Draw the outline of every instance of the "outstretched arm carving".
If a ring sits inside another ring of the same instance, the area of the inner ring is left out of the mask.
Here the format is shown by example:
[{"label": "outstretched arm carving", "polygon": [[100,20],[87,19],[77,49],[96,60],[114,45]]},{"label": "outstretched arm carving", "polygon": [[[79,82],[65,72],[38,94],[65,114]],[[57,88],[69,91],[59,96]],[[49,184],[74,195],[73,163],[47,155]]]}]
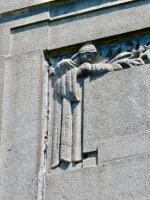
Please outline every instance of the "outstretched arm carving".
[{"label": "outstretched arm carving", "polygon": [[[139,46],[138,50],[133,49],[132,52],[124,52],[119,54],[111,60],[104,63],[102,62],[94,64],[92,64],[97,52],[96,48],[92,45],[87,46],[85,45],[80,49],[78,53],[73,56],[70,60],[75,63],[76,67],[78,67],[78,71],[77,76],[81,76],[85,74],[96,75],[109,72],[111,71],[115,71],[127,68],[131,68],[131,67],[143,65],[147,63],[150,63],[150,45],[148,46]],[[52,67],[50,67],[49,70],[49,75],[51,76],[55,74],[55,69]],[[64,62],[63,60],[59,63],[63,63]]]},{"label": "outstretched arm carving", "polygon": [[69,164],[69,163],[73,162],[75,163],[82,162],[82,140],[81,142],[82,134],[82,90],[78,82],[78,77],[86,74],[91,75],[95,75],[102,74],[113,71],[121,70],[125,68],[130,68],[136,66],[143,65],[150,62],[150,46],[146,46],[144,47],[140,46],[138,50],[134,50],[131,52],[127,52],[121,53],[109,61],[94,63],[94,61],[97,55],[97,50],[95,46],[91,44],[87,44],[82,47],[79,50],[72,58],[68,59],[62,59],[60,62],[52,64],[52,65],[49,69],[49,74],[50,76],[54,75],[54,114],[53,119],[52,140],[52,144],[51,167],[53,168],[57,167],[61,162]]},{"label": "outstretched arm carving", "polygon": [[85,74],[96,75],[106,73],[108,72],[121,70],[123,69],[122,66],[116,63],[111,63],[113,64],[107,63],[99,63],[95,64],[85,63],[81,65],[78,69],[78,76],[81,76]]}]

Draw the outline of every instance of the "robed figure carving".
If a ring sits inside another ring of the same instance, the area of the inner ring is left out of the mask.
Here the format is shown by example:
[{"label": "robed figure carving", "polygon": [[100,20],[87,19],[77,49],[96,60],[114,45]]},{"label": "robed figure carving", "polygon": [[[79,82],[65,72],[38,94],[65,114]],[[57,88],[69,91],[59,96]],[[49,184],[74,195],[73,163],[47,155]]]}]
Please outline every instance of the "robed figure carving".
[{"label": "robed figure carving", "polygon": [[[101,62],[96,64],[92,64],[97,56],[97,50],[93,44],[87,44],[79,49],[78,53],[74,55],[71,59],[63,59],[56,65],[54,75],[54,113],[53,117],[52,140],[52,144],[51,167],[53,168],[58,166],[61,163],[59,162],[70,163],[72,162],[77,163],[82,161],[81,134],[81,125],[82,121],[81,117],[82,115],[81,111],[82,91],[78,83],[77,78],[85,74],[96,75],[122,69],[121,63],[125,63],[125,57],[130,53],[121,54],[120,57],[122,61],[117,62],[118,58],[117,58],[112,62],[105,63]],[[135,60],[132,58],[129,63],[129,59],[127,60],[129,64],[131,63],[135,65],[141,65],[142,60]]]},{"label": "robed figure carving", "polygon": [[54,79],[55,79],[54,88],[54,113],[53,118],[52,141],[52,151],[51,160],[52,164],[51,167],[53,168],[58,166],[61,161],[67,163],[73,162],[77,163],[82,161],[81,140],[82,136],[81,135],[81,108],[82,92],[80,87],[77,81],[77,77],[83,75],[87,73],[92,74],[99,74],[115,70],[122,69],[120,68],[114,68],[111,64],[101,63],[92,65],[95,59],[97,54],[97,50],[94,45],[90,44],[86,44],[70,59],[65,59],[59,62],[55,68]]}]

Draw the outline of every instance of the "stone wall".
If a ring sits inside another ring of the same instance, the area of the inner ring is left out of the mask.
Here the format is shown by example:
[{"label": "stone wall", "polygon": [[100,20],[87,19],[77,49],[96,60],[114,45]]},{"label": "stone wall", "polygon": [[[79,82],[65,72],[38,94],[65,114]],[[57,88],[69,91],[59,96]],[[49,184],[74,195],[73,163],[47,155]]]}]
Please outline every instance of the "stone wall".
[{"label": "stone wall", "polygon": [[54,101],[53,101],[55,77],[48,77],[48,71],[56,68],[57,63],[63,59],[70,58],[87,42],[92,42],[96,47],[98,51],[97,63],[105,59],[109,60],[123,52],[137,51],[140,46],[149,45],[150,40],[149,31],[150,24],[149,17],[150,4],[148,0],[98,0],[92,1],[88,0],[53,0],[15,1],[1,0],[0,6],[0,101],[0,200],[30,200],[34,199],[43,200],[65,199],[70,200],[82,199],[97,200],[102,199],[123,200],[150,200],[150,192],[149,154],[150,150],[149,119],[150,104],[149,99],[149,57],[147,53],[147,61],[144,65],[102,75],[92,76],[85,75],[78,82],[82,89],[82,116],[81,120],[82,134],[82,162],[76,163],[64,163],[54,169],[51,168],[51,164],[54,110]]}]

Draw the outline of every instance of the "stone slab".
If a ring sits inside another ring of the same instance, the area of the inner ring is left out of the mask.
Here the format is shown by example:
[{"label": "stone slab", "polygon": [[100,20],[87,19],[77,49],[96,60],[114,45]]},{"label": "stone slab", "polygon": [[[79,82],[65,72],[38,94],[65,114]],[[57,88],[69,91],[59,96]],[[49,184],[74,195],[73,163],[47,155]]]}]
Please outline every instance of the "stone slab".
[{"label": "stone slab", "polygon": [[48,41],[48,22],[42,22],[40,23],[34,24],[32,25],[19,27],[11,30],[10,43],[10,54],[14,54],[31,50],[38,49],[47,49]]},{"label": "stone slab", "polygon": [[[31,48],[39,49],[40,48],[45,48],[43,47],[43,43],[42,41],[46,40],[46,45],[47,43],[48,34],[46,37],[46,35],[47,31],[42,27],[40,21],[48,20],[50,18],[49,7],[45,7],[43,8],[39,8],[34,10],[30,10],[22,13],[18,13],[13,15],[5,16],[7,17],[0,18],[0,42],[1,46],[0,51],[0,55],[6,55],[8,54],[11,47],[13,41],[10,40],[11,36],[11,32],[12,33],[14,29],[17,30],[21,30],[21,26],[23,30],[21,31],[35,28],[36,29],[34,33],[32,30],[32,34],[34,34],[34,36],[34,37],[30,37],[28,32],[27,35],[29,41],[26,41],[26,43],[21,40],[20,44],[15,44],[19,46],[22,44],[25,46],[23,47],[22,46],[22,51],[27,51],[31,50],[29,45],[31,42],[32,46]],[[37,42],[33,41],[33,38],[35,37],[37,40],[38,42],[38,38],[37,39],[38,33],[40,38],[41,34],[36,28],[38,26],[32,26],[28,24],[32,24],[35,23],[39,23],[39,29],[40,27],[42,32],[43,31],[42,35],[45,37],[39,40],[41,41],[39,42],[38,43],[40,45],[37,47]],[[27,27],[23,29],[24,24],[25,25],[28,25],[28,29]],[[21,52],[21,48],[19,48],[17,53],[19,53]],[[25,47],[28,43],[28,49],[26,48]],[[19,40],[15,41],[18,42],[18,41]],[[10,30],[13,29],[12,31]]]},{"label": "stone slab", "polygon": [[4,0],[0,0],[0,6],[1,4],[0,10],[0,14],[3,13],[11,12],[12,11],[21,9],[32,6],[39,5],[39,4],[49,2],[49,0],[35,0],[29,1],[31,0],[27,0],[21,1],[23,0],[18,0],[13,2],[13,1],[6,0],[2,1]]},{"label": "stone slab", "polygon": [[[0,56],[0,170],[1,168],[1,130],[2,116],[2,111],[3,97],[3,83],[4,77],[3,79],[4,75],[4,67],[5,57],[4,56]],[[1,183],[1,179],[0,182]],[[1,185],[0,186],[1,188]]]},{"label": "stone slab", "polygon": [[42,77],[43,79],[42,70],[43,69],[42,62],[42,53],[40,50],[36,50],[25,53],[7,57],[5,63],[4,82],[3,105],[2,131],[1,140],[1,150],[2,154],[1,163],[1,171],[0,176],[1,176],[0,199],[3,200],[30,200],[37,199],[38,168],[39,166],[39,155],[41,139],[41,126],[42,116],[40,108],[42,104]]},{"label": "stone slab", "polygon": [[[49,175],[46,176],[46,200],[51,200],[55,199],[59,200],[65,199],[70,200],[75,199],[73,200],[81,199],[83,200],[87,198],[87,200],[90,199],[98,199],[99,197],[98,192],[99,194],[99,189],[98,191],[99,186],[98,183],[100,174],[96,172],[99,171],[98,168],[87,168],[85,169],[72,171],[70,172],[66,172],[57,174]],[[94,172],[95,170],[95,174]]]},{"label": "stone slab", "polygon": [[86,154],[86,152],[96,151],[98,146],[99,142],[105,139],[114,138],[135,134],[145,133],[150,130],[150,78],[150,65],[143,66],[137,67],[116,72],[112,72],[101,76],[95,76],[85,79],[84,86],[84,100],[83,139],[83,150]]},{"label": "stone slab", "polygon": [[10,30],[8,26],[3,24],[3,26],[1,23],[0,28],[0,54],[1,56],[6,55],[7,55],[9,51],[10,37]]},{"label": "stone slab", "polygon": [[55,199],[60,200],[64,199],[69,200],[97,200],[101,199],[106,200],[137,200],[148,199],[150,196],[150,175],[149,171],[150,163],[150,154],[121,160],[117,160],[115,161],[102,164],[96,167],[77,170],[58,174],[48,175],[46,177],[46,200],[53,200]]},{"label": "stone slab", "polygon": [[[79,8],[84,12],[80,14],[75,11],[71,16],[66,14],[66,16],[61,15],[59,19],[54,19],[57,17],[52,17],[58,15],[62,13],[66,13],[67,4],[52,7],[49,15],[49,6],[38,8],[34,10],[26,10],[22,13],[16,13],[15,15],[11,16],[4,17],[2,20],[3,25],[1,30],[0,39],[2,42],[1,55],[12,54],[23,52],[30,50],[39,48],[45,50],[45,49],[54,50],[82,43],[89,41],[98,40],[118,35],[132,32],[142,30],[144,30],[150,26],[149,21],[149,14],[148,12],[150,8],[149,0],[141,1],[136,1],[136,0],[131,3],[122,3],[122,5],[113,6],[108,8],[102,9],[97,9],[93,7],[94,3],[85,3],[84,1],[84,6]],[[47,29],[42,27],[40,24],[40,20],[50,20],[50,27]],[[69,4],[73,10],[78,9],[80,2]],[[36,25],[32,25],[29,23],[35,23],[39,23],[38,25],[39,29],[36,29]],[[88,7],[88,12],[84,11],[84,7]],[[55,8],[62,8],[61,11]],[[112,3],[116,1],[114,0]]]},{"label": "stone slab", "polygon": [[[83,43],[88,41],[92,41],[101,39],[126,33],[132,34],[130,32],[144,29],[150,27],[149,17],[149,13],[150,7],[149,0],[143,1],[136,1],[132,3],[128,3],[109,8],[97,10],[90,12],[77,15],[70,17],[53,21],[50,22],[49,50],[61,48],[72,45]],[[52,14],[55,15],[55,13]]]},{"label": "stone slab", "polygon": [[119,4],[124,2],[124,3],[132,1],[135,1],[133,0],[119,0],[121,1],[115,0],[100,0],[102,1],[96,0],[92,1],[82,0],[79,1],[77,0],[73,1],[69,1],[68,4],[66,1],[66,3],[54,6],[51,6],[50,13],[51,13],[51,17],[52,19],[56,19],[56,17],[68,16],[70,14],[76,14],[76,15],[82,12],[88,12],[88,11],[93,9],[97,10],[97,9],[111,6],[115,4]]},{"label": "stone slab", "polygon": [[104,178],[102,178],[104,182],[102,183],[103,187],[102,197],[104,197],[104,199],[110,199],[115,200],[113,199],[120,200],[139,200],[150,197],[150,175],[149,171],[150,163],[150,158],[148,154],[148,156],[140,155],[142,156],[132,157],[127,159],[115,161],[110,163],[104,164],[106,170],[102,176]]},{"label": "stone slab", "polygon": [[96,156],[94,157],[88,158],[83,160],[83,168],[91,167],[95,167],[97,163],[97,161]]},{"label": "stone slab", "polygon": [[3,97],[3,88],[4,74],[4,69],[5,57],[4,56],[0,56],[0,131],[1,129],[2,115],[2,111]]},{"label": "stone slab", "polygon": [[100,163],[107,162],[111,160],[120,159],[127,157],[131,157],[132,156],[141,154],[145,153],[150,152],[150,133],[144,133],[146,134],[133,135],[124,137],[120,137],[113,139],[107,140],[99,143],[98,146],[98,162]]}]

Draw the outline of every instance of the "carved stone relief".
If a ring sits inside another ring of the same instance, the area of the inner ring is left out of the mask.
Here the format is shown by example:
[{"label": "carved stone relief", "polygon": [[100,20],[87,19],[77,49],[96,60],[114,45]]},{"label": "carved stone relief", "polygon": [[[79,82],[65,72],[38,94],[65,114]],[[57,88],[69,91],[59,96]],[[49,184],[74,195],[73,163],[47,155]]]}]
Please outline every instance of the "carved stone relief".
[{"label": "carved stone relief", "polygon": [[[52,123],[52,138],[51,161],[51,168],[55,168],[59,166],[61,162],[68,164],[72,162],[74,163],[78,163],[82,162],[83,158],[82,151],[82,89],[77,78],[86,75],[94,76],[95,75],[107,73],[113,71],[121,70],[127,68],[136,67],[150,62],[150,45],[138,45],[138,49],[129,49],[125,52],[120,51],[121,46],[113,47],[113,49],[109,48],[109,50],[105,49],[102,53],[102,48],[97,50],[93,44],[89,43],[81,47],[78,52],[74,54],[71,58],[67,59],[63,59],[49,67],[49,73],[50,79],[53,75],[54,85],[54,92],[53,96],[54,104],[53,103],[54,109]],[[133,41],[131,42],[137,46],[137,42]],[[50,63],[52,60],[50,58]]]}]

